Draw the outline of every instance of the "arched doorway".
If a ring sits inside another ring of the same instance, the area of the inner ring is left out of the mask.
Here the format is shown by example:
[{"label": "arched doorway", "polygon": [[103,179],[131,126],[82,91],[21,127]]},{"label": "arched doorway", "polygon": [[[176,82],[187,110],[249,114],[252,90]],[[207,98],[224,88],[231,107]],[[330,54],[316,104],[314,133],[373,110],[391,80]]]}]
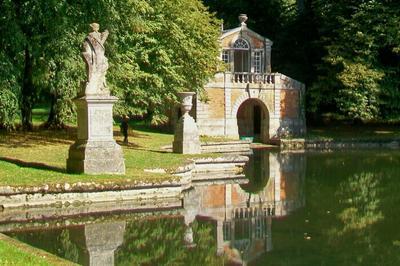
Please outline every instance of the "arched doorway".
[{"label": "arched doorway", "polygon": [[269,116],[268,111],[264,104],[260,100],[256,99],[248,99],[241,104],[237,112],[237,119],[238,131],[240,138],[253,138],[253,140],[258,141],[266,142],[269,138]]}]

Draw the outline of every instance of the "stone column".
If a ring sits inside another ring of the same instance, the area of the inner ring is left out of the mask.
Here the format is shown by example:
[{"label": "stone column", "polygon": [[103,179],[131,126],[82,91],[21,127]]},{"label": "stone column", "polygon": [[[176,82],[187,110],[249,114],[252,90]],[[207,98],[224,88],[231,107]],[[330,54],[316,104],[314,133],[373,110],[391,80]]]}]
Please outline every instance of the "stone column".
[{"label": "stone column", "polygon": [[190,154],[197,154],[201,153],[201,147],[199,137],[198,129],[195,120],[188,114],[192,107],[192,101],[194,92],[180,92],[179,95],[181,99],[181,109],[183,114],[176,125],[173,144],[173,153]]}]

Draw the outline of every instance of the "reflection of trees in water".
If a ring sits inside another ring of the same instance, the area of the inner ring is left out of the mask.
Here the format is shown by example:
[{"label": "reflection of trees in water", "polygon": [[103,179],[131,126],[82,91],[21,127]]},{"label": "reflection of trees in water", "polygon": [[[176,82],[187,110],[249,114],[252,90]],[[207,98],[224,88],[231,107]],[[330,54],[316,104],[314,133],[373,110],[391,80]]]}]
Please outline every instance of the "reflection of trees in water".
[{"label": "reflection of trees in water", "polygon": [[274,221],[273,233],[274,237],[274,250],[253,265],[400,265],[400,213],[399,209],[400,203],[400,151],[370,151],[364,150],[360,152],[351,151],[328,153],[307,153],[307,176],[306,180],[307,203],[304,209],[289,216],[283,220]]},{"label": "reflection of trees in water", "polygon": [[[398,212],[392,211],[400,205],[400,197],[398,192],[400,188],[400,180],[398,180],[398,169],[394,169],[390,167],[386,168],[379,166],[374,167],[367,167],[373,171],[369,172],[359,172],[351,175],[344,181],[339,184],[336,195],[340,202],[337,217],[340,222],[335,224],[329,232],[329,237],[331,245],[336,246],[341,246],[340,257],[349,263],[354,263],[366,265],[399,265],[400,261],[400,248],[396,246],[396,242],[400,235],[398,228],[398,224],[400,220],[400,216]],[[382,163],[382,157],[378,160],[374,161],[369,158],[368,162],[375,166],[378,161],[384,165],[387,165],[387,161]]]},{"label": "reflection of trees in water", "polygon": [[70,235],[68,229],[54,229],[56,230],[34,231],[13,233],[9,236],[15,237],[19,240],[33,246],[38,247],[48,252],[69,260],[74,262],[78,262],[78,247],[71,240]]},{"label": "reflection of trees in water", "polygon": [[216,257],[216,242],[214,229],[212,224],[207,222],[199,222],[195,221],[192,225],[194,243],[197,244],[189,250],[184,243],[184,236],[186,229],[183,219],[178,217],[174,218],[168,218],[164,217],[151,220],[138,220],[127,223],[123,244],[116,252],[116,265],[222,265],[222,258]]},{"label": "reflection of trees in water", "polygon": [[[115,251],[115,265],[223,265],[224,257],[218,257],[216,254],[217,247],[216,232],[216,226],[212,222],[206,221],[196,221],[191,224],[195,246],[189,249],[184,241],[184,236],[186,228],[182,217],[164,217],[149,219],[137,219],[127,222],[125,231],[123,244]],[[56,255],[77,263],[80,261],[79,247],[71,239],[70,229],[52,229],[41,231],[31,231],[11,233],[9,235],[31,245],[42,249]],[[97,230],[94,236],[103,234],[102,230]]]},{"label": "reflection of trees in water", "polygon": [[340,184],[337,195],[341,200],[341,202],[345,207],[338,216],[343,223],[343,228],[339,230],[338,234],[343,234],[349,231],[363,229],[383,219],[383,214],[380,207],[381,202],[380,197],[382,192],[380,186],[381,175],[370,173],[360,173],[352,176]]}]

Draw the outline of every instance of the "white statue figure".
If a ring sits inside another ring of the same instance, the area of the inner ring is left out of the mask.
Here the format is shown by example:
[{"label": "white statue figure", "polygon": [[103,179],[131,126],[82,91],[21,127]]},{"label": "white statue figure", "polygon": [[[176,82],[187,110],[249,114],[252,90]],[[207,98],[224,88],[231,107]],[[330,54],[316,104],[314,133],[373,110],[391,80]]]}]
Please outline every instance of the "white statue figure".
[{"label": "white statue figure", "polygon": [[86,65],[87,75],[87,79],[85,87],[85,95],[109,95],[109,90],[107,86],[105,77],[108,67],[108,61],[105,55],[105,51],[104,44],[109,34],[110,33],[106,30],[102,33],[99,32],[100,25],[96,23],[93,23],[89,25],[93,30],[85,39],[82,50],[82,55],[85,61]]}]

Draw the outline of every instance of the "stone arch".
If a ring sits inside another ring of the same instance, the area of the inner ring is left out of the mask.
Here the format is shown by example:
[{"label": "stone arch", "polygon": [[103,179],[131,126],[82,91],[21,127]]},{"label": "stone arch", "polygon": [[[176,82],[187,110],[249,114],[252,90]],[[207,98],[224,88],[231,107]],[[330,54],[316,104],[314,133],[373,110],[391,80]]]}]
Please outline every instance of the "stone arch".
[{"label": "stone arch", "polygon": [[236,117],[237,111],[238,113],[239,108],[246,100],[254,98],[260,100],[270,115],[271,113],[272,115],[272,109],[268,106],[266,97],[264,96],[266,95],[259,95],[259,94],[255,96],[255,94],[252,98],[250,95],[249,92],[243,92],[235,102],[232,108],[231,116],[234,117]]},{"label": "stone arch", "polygon": [[231,39],[229,43],[229,47],[233,47],[234,43],[239,39],[243,39],[248,42],[249,46],[250,49],[254,49],[255,45],[253,39],[245,32],[241,33],[243,34],[237,34]]},{"label": "stone arch", "polygon": [[237,133],[240,137],[247,136],[255,137],[263,142],[267,142],[269,138],[270,119],[271,113],[265,102],[264,97],[250,97],[250,93],[243,93],[236,101],[232,109],[232,117],[236,118],[237,128]]}]

